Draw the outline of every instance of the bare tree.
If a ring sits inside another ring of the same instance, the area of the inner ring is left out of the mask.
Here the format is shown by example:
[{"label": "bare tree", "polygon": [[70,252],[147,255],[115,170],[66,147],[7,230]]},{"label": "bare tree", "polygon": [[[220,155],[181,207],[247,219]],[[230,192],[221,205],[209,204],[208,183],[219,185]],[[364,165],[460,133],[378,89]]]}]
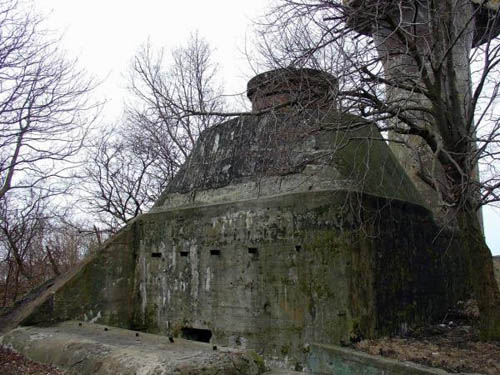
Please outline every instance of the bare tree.
[{"label": "bare tree", "polygon": [[64,224],[57,218],[64,214],[55,211],[54,205],[50,203],[54,197],[69,192],[73,182],[73,170],[82,163],[79,154],[85,143],[90,128],[98,112],[99,105],[88,98],[95,85],[76,65],[76,61],[68,60],[58,46],[58,40],[43,27],[43,19],[33,9],[31,1],[17,0],[0,0],[0,263],[0,279],[4,305],[11,302],[28,290],[52,276],[61,273],[80,259],[82,248],[74,237],[70,239]]},{"label": "bare tree", "polygon": [[500,52],[500,45],[495,37],[500,30],[498,11],[494,2],[473,2],[469,0],[427,1],[354,0],[350,1],[318,0],[278,0],[261,26],[260,52],[269,66],[301,66],[317,67],[327,70],[339,78],[341,89],[338,94],[343,107],[373,120],[381,130],[389,132],[389,142],[409,174],[432,208],[443,211],[446,225],[458,227],[468,254],[471,272],[475,276],[471,283],[481,311],[481,331],[484,338],[500,339],[500,293],[494,279],[491,254],[485,242],[477,212],[481,205],[499,200],[499,175],[491,168],[487,179],[479,181],[476,166],[484,159],[490,165],[497,161],[500,121],[493,108],[498,97]]},{"label": "bare tree", "polygon": [[[149,45],[144,46],[135,57],[131,66],[130,88],[134,100],[128,105],[124,122],[99,136],[91,148],[87,158],[90,162],[85,169],[85,173],[88,178],[84,188],[87,205],[91,211],[100,215],[100,221],[109,231],[114,232],[153,204],[190,153],[200,133],[205,129],[219,122],[220,118],[212,113],[222,111],[223,101],[216,83],[217,66],[211,62],[211,50],[206,41],[194,33],[186,46],[173,50],[168,60],[163,49],[156,55]],[[193,116],[194,111],[202,114]]]},{"label": "bare tree", "polygon": [[52,180],[51,189],[55,189],[57,185],[54,178],[66,178],[75,160],[74,156],[80,151],[89,127],[96,113],[96,105],[90,101],[88,95],[93,88],[93,83],[76,67],[75,62],[67,60],[62,52],[58,50],[57,43],[42,27],[42,19],[27,8],[26,4],[13,0],[0,0],[0,83],[0,200],[12,189],[25,189],[46,186],[43,181]]},{"label": "bare tree", "polygon": [[112,129],[98,139],[90,150],[85,168],[86,182],[84,186],[84,200],[88,209],[100,218],[99,222],[106,227],[107,231],[114,232],[141,213],[152,204],[164,188],[165,184],[172,172],[161,169],[170,167],[161,165],[162,160],[152,147],[141,148],[137,143],[142,139],[122,129]]},{"label": "bare tree", "polygon": [[[216,76],[218,67],[211,62],[211,50],[207,42],[194,33],[189,40],[187,46],[173,50],[169,64],[166,60],[164,50],[160,50],[159,54],[154,54],[150,45],[144,46],[133,60],[131,71],[130,88],[137,101],[133,106],[129,106],[128,112],[131,122],[137,128],[129,130],[134,134],[143,136],[138,139],[140,143],[139,147],[156,149],[163,160],[171,165],[173,170],[177,169],[189,154],[193,147],[201,131],[219,122],[220,118],[212,113],[221,112],[223,105],[223,100]],[[200,114],[195,116],[187,115],[195,112]]]},{"label": "bare tree", "polygon": [[77,264],[82,258],[90,244],[89,238],[81,235],[78,227],[62,219],[62,209],[50,205],[51,196],[40,196],[40,189],[31,189],[15,196],[9,194],[0,201],[0,293],[2,297],[0,304],[4,306],[9,305],[32,288],[66,271]]}]

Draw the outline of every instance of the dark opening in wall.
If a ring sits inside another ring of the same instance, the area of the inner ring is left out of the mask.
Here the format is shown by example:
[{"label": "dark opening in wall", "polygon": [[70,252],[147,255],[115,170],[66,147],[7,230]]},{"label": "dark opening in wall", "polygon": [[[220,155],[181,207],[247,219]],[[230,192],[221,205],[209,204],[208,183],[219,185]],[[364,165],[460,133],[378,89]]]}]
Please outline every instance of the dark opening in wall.
[{"label": "dark opening in wall", "polygon": [[187,251],[180,251],[180,256],[183,257],[187,257],[189,254],[189,252]]},{"label": "dark opening in wall", "polygon": [[163,255],[159,252],[153,252],[152,254],[151,252],[151,257],[154,258],[161,258],[162,256]]},{"label": "dark opening in wall", "polygon": [[302,248],[302,246],[300,245],[295,245],[295,250],[298,252],[300,252]]},{"label": "dark opening in wall", "polygon": [[221,252],[221,250],[217,249],[212,249],[211,251],[210,249],[210,254],[213,255],[215,255],[220,256]]},{"label": "dark opening in wall", "polygon": [[183,327],[181,331],[182,338],[189,340],[197,341],[202,342],[209,343],[212,336],[212,332],[210,330],[204,329],[200,329],[188,327]]},{"label": "dark opening in wall", "polygon": [[258,255],[258,251],[257,247],[248,247],[248,253],[254,255]]}]

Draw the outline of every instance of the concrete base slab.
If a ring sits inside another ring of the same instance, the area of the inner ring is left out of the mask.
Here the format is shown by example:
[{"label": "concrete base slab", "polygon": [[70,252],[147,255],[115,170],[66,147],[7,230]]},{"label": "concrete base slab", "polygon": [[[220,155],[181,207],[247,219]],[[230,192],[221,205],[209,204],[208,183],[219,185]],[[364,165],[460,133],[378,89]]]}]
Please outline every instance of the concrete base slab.
[{"label": "concrete base slab", "polygon": [[160,336],[89,323],[71,321],[48,327],[20,327],[9,332],[0,338],[0,343],[21,353],[33,360],[49,364],[69,370],[73,374],[123,375],[134,374],[146,375],[179,374],[229,374],[260,374],[264,372],[263,360],[253,352],[217,347],[207,344],[175,338],[172,343],[168,337]]},{"label": "concrete base slab", "polygon": [[[349,375],[353,374],[374,375],[448,375],[450,373],[441,369],[432,368],[409,362],[404,362],[372,355],[346,348],[336,346],[317,344],[313,343],[311,346],[311,351],[308,357],[307,365],[312,374],[320,375]],[[462,375],[480,375],[478,374],[464,373]]]}]

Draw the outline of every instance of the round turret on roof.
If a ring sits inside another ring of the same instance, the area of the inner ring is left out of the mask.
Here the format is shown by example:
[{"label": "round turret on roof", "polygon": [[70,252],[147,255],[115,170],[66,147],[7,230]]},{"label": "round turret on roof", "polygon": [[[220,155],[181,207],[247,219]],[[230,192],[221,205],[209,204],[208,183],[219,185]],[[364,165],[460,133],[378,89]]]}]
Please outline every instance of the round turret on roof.
[{"label": "round turret on roof", "polygon": [[257,75],[248,82],[247,87],[247,95],[252,103],[252,110],[256,112],[268,109],[273,107],[279,110],[284,109],[292,105],[298,105],[307,108],[326,108],[334,106],[335,97],[338,91],[338,80],[332,75],[323,71],[304,68],[300,69],[294,68],[285,68],[270,71]]}]

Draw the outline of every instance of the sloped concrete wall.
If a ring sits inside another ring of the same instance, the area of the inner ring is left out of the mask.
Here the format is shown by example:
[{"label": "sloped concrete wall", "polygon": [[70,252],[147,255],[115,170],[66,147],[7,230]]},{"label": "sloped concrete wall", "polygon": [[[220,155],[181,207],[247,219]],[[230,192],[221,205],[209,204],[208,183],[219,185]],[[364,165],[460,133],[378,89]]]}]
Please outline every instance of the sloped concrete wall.
[{"label": "sloped concrete wall", "polygon": [[134,311],[134,291],[137,240],[136,225],[132,223],[109,241],[88,261],[81,268],[77,273],[60,288],[54,291],[45,302],[36,308],[33,314],[23,321],[23,325],[42,324],[46,325],[67,320],[75,319],[112,325],[124,328],[130,328]]}]

